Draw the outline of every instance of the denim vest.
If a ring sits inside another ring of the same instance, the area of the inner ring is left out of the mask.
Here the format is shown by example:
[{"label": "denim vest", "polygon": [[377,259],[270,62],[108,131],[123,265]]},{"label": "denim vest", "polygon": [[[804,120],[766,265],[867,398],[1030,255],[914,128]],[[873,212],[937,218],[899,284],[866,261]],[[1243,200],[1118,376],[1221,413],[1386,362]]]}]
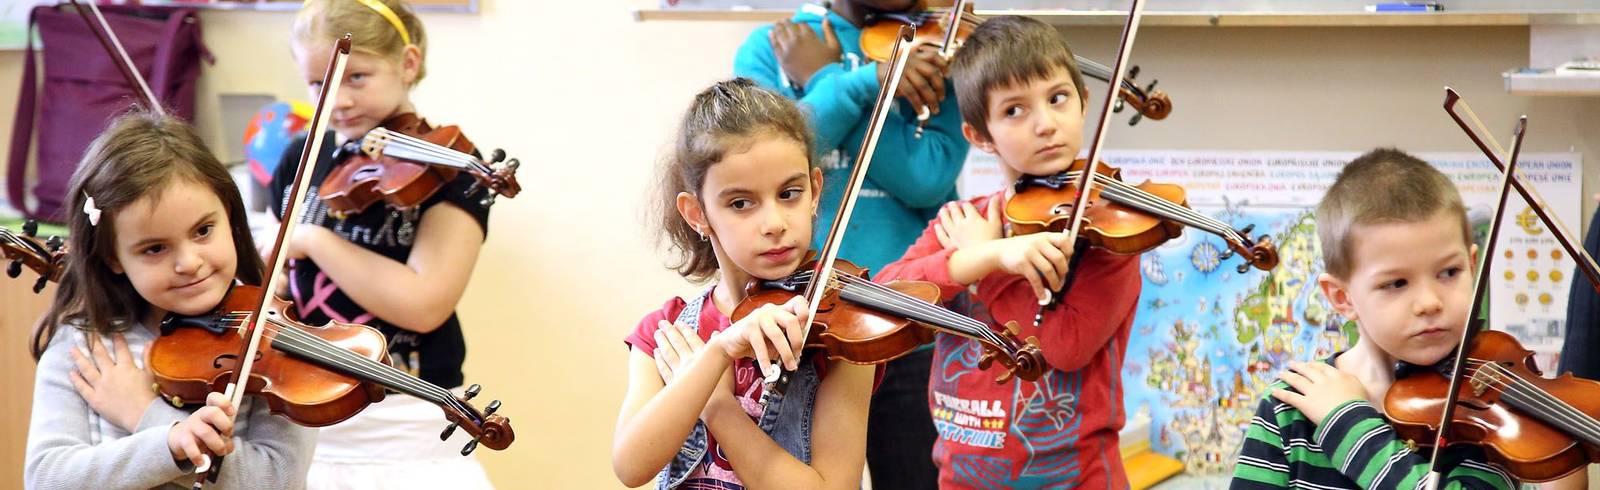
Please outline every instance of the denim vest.
[{"label": "denim vest", "polygon": [[[811,443],[813,411],[820,380],[814,361],[808,357],[802,359],[796,372],[791,374],[786,393],[783,397],[771,392],[758,423],[759,427],[787,452],[806,464],[811,462]],[[691,472],[708,458],[708,432],[703,422],[697,421],[695,427],[674,458],[657,476],[657,488],[661,490],[673,489],[681,485]],[[709,290],[686,304],[674,323],[697,331],[701,312],[710,294]]]}]

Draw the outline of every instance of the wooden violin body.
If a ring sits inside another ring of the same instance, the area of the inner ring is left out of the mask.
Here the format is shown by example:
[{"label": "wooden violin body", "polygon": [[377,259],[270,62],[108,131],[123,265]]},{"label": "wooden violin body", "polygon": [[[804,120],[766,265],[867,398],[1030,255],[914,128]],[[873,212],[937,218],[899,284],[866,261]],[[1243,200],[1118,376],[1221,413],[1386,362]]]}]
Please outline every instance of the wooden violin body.
[{"label": "wooden violin body", "polygon": [[[361,151],[346,162],[330,171],[319,189],[319,197],[328,204],[331,213],[340,216],[358,213],[379,200],[398,210],[415,209],[457,176],[455,169],[425,164]],[[461,132],[458,126],[431,127],[425,120],[413,113],[403,113],[385,120],[380,126],[400,133],[414,136],[429,142],[463,153],[472,153],[476,148]]]},{"label": "wooden violin body", "polygon": [[[805,344],[806,348],[822,348],[829,358],[859,364],[877,364],[898,358],[933,340],[933,332],[925,328],[912,328],[915,323],[841,299],[838,293],[823,296]],[[782,304],[803,293],[806,280],[797,275],[775,281],[757,281],[746,287],[746,299],[740,302],[731,319],[737,322],[764,304]],[[938,302],[940,290],[931,283],[908,281],[893,281],[885,286],[927,303]],[[868,281],[866,270],[840,259],[836,264],[837,274],[848,274]],[[816,263],[808,262],[800,270],[810,270]]]},{"label": "wooden violin body", "polygon": [[[263,314],[278,318],[263,336],[263,344],[250,379],[242,384],[247,393],[261,395],[274,413],[279,413],[303,426],[322,427],[346,420],[370,404],[384,399],[383,387],[325,369],[292,353],[304,348],[305,343],[279,342],[279,337],[290,335],[285,329],[296,329],[373,362],[384,362],[387,358],[387,344],[381,332],[368,326],[332,323],[319,327],[312,327],[288,320],[289,302],[274,297],[271,310]],[[171,317],[163,323],[162,334],[147,350],[147,366],[155,378],[161,395],[175,405],[204,404],[207,394],[224,389],[248,338],[245,334],[247,322],[229,320],[232,312],[249,310],[261,301],[262,289],[253,286],[235,285],[216,311],[204,317]]]},{"label": "wooden violin body", "polygon": [[[1447,436],[1449,443],[1482,445],[1489,458],[1520,479],[1537,482],[1555,480],[1600,460],[1600,426],[1587,425],[1600,416],[1600,382],[1565,375],[1551,380],[1539,374],[1531,353],[1505,332],[1488,330],[1475,333],[1468,354],[1469,363]],[[1398,436],[1420,446],[1433,446],[1444,411],[1449,381],[1441,369],[1419,368],[1396,380],[1384,398],[1385,413]]]}]

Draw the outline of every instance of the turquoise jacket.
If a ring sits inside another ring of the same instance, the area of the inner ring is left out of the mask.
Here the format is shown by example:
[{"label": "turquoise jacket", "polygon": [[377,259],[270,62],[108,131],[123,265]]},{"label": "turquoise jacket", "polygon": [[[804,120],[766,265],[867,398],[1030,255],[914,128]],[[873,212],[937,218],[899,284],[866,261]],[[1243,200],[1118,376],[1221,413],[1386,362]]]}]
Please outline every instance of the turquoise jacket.
[{"label": "turquoise jacket", "polygon": [[[952,83],[948,85],[939,113],[931,118],[921,139],[914,137],[917,112],[900,98],[885,124],[843,242],[839,255],[875,272],[900,257],[935,216],[940,205],[958,198],[955,184],[970,147],[961,134],[961,120]],[[829,17],[843,51],[842,61],[824,67],[797,89],[783,73],[768,38],[771,25],[755,29],[739,49],[734,62],[734,73],[800,102],[815,133],[824,173],[824,188],[816,231],[816,249],[829,231],[850,174],[850,167],[859,152],[879,88],[876,63],[866,60],[860,47],[861,28],[818,5],[806,4],[793,17],[791,21],[811,26],[820,35],[824,16]]]}]

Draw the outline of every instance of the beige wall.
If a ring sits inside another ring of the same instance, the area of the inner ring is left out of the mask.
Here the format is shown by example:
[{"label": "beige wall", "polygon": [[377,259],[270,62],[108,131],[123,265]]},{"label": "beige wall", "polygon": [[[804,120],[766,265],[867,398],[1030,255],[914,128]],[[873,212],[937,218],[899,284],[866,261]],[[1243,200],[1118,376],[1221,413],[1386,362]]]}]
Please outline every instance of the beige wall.
[{"label": "beige wall", "polygon": [[[728,74],[733,50],[755,23],[633,22],[629,7],[656,5],[654,0],[558,3],[486,0],[479,15],[425,15],[433,45],[428,78],[413,94],[420,111],[437,122],[461,123],[475,141],[486,147],[504,146],[523,161],[524,195],[496,206],[487,243],[460,311],[471,347],[466,377],[485,386],[480,400],[501,399],[520,439],[508,452],[479,451],[495,483],[508,488],[604,488],[617,486],[608,466],[612,427],[624,387],[626,354],[620,340],[642,315],[669,297],[696,289],[663,269],[642,222],[644,195],[659,153],[679,113],[695,91]],[[1471,151],[1469,144],[1439,108],[1445,83],[1458,87],[1502,135],[1518,112],[1531,116],[1528,151],[1579,151],[1589,159],[1584,179],[1594,190],[1600,153],[1597,99],[1511,97],[1503,92],[1499,72],[1527,62],[1527,28],[1147,28],[1134,51],[1138,63],[1172,95],[1176,109],[1168,121],[1114,126],[1108,148],[1358,150],[1386,144],[1419,151]],[[207,43],[219,60],[204,76],[199,118],[214,144],[220,141],[216,94],[241,91],[307,98],[290,65],[285,42],[290,13],[206,12]],[[1082,55],[1109,57],[1118,32],[1112,28],[1079,28],[1066,33]],[[14,93],[21,55],[0,51],[0,93]],[[14,101],[0,97],[0,136],[8,135]]]}]

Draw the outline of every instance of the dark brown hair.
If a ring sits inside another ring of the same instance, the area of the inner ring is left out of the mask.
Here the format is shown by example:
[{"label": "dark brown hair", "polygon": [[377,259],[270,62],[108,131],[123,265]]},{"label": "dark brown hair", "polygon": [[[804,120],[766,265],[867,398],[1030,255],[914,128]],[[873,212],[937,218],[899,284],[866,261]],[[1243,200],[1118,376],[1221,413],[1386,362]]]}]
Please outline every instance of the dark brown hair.
[{"label": "dark brown hair", "polygon": [[747,147],[756,135],[771,134],[792,139],[804,146],[809,166],[815,167],[815,143],[804,116],[794,102],[745,78],[738,78],[717,83],[698,94],[683,117],[671,153],[661,164],[654,214],[661,229],[658,240],[665,242],[674,258],[669,266],[696,283],[710,279],[719,268],[710,242],[704,241],[676,209],[677,194],[685,192],[698,196],[709,168],[732,151]]},{"label": "dark brown hair", "polygon": [[985,20],[972,32],[952,61],[951,74],[963,120],[975,128],[985,139],[990,138],[988,127],[988,95],[993,89],[1044,79],[1061,69],[1068,70],[1081,103],[1086,101],[1083,77],[1070,48],[1054,28],[1036,19],[1018,16],[1000,16]]},{"label": "dark brown hair", "polygon": [[[116,234],[113,225],[117,212],[158,191],[177,178],[208,187],[224,205],[238,258],[236,277],[248,283],[261,284],[264,267],[251,238],[240,193],[226,168],[217,160],[187,123],[167,115],[138,111],[118,118],[91,143],[73,176],[68,190],[68,251],[61,283],[51,306],[30,339],[30,352],[37,361],[61,325],[71,324],[80,329],[104,333],[127,330],[138,323],[150,307],[125,275],[114,273],[108,265],[115,257]],[[94,226],[82,210],[87,197],[92,197],[102,216]]]},{"label": "dark brown hair", "polygon": [[1344,167],[1317,207],[1315,213],[1319,243],[1321,247],[1325,271],[1342,280],[1347,280],[1354,267],[1352,252],[1355,236],[1352,232],[1356,226],[1381,223],[1412,223],[1427,220],[1443,211],[1460,222],[1463,243],[1470,247],[1473,243],[1473,235],[1460,194],[1451,179],[1427,163],[1395,148],[1380,148],[1359,156]]}]

